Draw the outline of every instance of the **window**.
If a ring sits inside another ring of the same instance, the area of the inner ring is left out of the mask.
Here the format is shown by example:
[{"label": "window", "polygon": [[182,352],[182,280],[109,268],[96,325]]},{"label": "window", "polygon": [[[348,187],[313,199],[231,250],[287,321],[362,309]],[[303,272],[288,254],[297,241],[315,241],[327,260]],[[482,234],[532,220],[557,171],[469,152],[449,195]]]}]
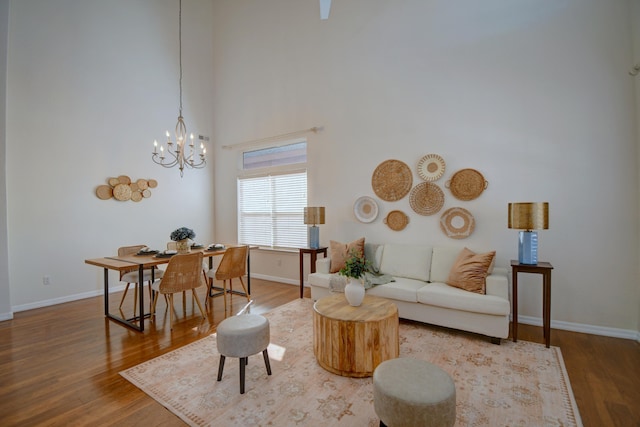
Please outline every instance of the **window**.
[{"label": "window", "polygon": [[242,175],[238,177],[238,243],[270,247],[290,248],[306,246],[307,236],[307,226],[303,223],[304,209],[307,203],[306,145],[306,141],[291,144],[245,152],[242,155]]}]

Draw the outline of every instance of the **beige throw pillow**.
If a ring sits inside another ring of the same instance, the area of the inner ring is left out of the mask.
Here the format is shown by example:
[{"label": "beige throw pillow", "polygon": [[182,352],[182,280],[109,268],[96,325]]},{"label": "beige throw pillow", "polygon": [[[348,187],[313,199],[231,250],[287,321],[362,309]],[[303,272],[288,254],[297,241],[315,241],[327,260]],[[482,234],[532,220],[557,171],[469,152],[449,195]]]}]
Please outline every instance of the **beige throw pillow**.
[{"label": "beige throw pillow", "polygon": [[481,254],[477,254],[465,247],[458,256],[450,272],[447,284],[468,291],[482,294],[486,293],[486,279],[489,269],[492,266],[496,251],[493,251]]},{"label": "beige throw pillow", "polygon": [[345,266],[345,262],[348,257],[351,256],[351,250],[355,249],[360,256],[364,256],[364,244],[365,238],[364,237],[349,243],[345,244],[331,240],[330,243],[330,273],[336,273]]}]

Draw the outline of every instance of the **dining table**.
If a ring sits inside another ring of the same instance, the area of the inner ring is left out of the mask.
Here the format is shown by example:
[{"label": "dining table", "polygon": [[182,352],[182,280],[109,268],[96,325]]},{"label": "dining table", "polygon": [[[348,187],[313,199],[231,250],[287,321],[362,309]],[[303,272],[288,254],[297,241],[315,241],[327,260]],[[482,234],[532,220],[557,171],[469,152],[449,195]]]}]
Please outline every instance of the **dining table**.
[{"label": "dining table", "polygon": [[[144,333],[144,319],[150,317],[151,313],[145,313],[143,289],[144,285],[143,274],[145,270],[152,269],[152,281],[155,280],[154,273],[155,267],[169,263],[172,256],[159,252],[139,252],[135,254],[119,256],[117,255],[98,258],[86,259],[84,263],[103,268],[104,304],[105,317],[122,325]],[[111,313],[109,309],[109,271],[127,272],[135,269],[138,269],[139,276],[137,284],[138,292],[139,314],[129,318],[121,317]],[[223,256],[227,248],[240,246],[242,245],[225,245],[221,248],[191,247],[191,251],[201,251],[204,258],[209,258],[209,269],[213,269],[213,258],[217,256]],[[251,249],[258,248],[250,246],[247,258],[247,294],[251,294],[250,257]],[[235,290],[229,292],[244,296],[248,296],[243,292]],[[213,286],[214,290],[223,291],[225,289]]]}]

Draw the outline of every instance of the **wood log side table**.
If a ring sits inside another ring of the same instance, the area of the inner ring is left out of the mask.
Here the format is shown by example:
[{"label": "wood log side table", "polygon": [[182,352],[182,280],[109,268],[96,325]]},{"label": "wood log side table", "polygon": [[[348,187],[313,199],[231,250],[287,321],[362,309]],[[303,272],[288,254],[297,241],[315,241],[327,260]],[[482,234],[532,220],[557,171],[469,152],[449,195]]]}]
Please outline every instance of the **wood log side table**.
[{"label": "wood log side table", "polygon": [[382,362],[399,356],[398,311],[396,305],[387,299],[366,295],[361,306],[357,307],[350,306],[341,292],[318,300],[314,305],[313,317],[314,353],[320,366],[330,372],[347,377],[371,377],[376,367]]}]

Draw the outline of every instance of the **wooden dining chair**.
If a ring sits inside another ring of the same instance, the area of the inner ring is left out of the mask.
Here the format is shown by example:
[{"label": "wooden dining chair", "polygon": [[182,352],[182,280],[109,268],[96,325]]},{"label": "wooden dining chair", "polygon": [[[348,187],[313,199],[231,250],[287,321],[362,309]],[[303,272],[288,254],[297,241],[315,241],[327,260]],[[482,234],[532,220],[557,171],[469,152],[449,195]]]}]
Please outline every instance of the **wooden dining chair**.
[{"label": "wooden dining chair", "polygon": [[[132,283],[134,286],[134,317],[136,314],[137,307],[138,289],[137,284],[139,280],[139,273],[138,268],[133,268],[130,270],[120,272],[120,282],[126,282],[126,286],[120,302],[119,308],[121,309],[130,286]],[[131,246],[125,246],[118,248],[118,256],[123,256],[135,254],[147,245],[133,245]],[[143,273],[143,281],[149,283],[149,290],[150,302],[152,297],[151,283],[152,281],[152,269],[145,269]],[[153,277],[155,280],[163,277],[164,271],[154,266]]]},{"label": "wooden dining chair", "polygon": [[160,280],[156,280],[151,286],[156,293],[153,300],[152,315],[155,315],[156,307],[159,294],[167,295],[169,299],[169,306],[167,307],[170,313],[170,324],[172,330],[173,320],[173,316],[175,312],[173,301],[173,294],[184,292],[188,290],[192,291],[193,298],[196,302],[203,318],[205,318],[205,314],[197,295],[196,289],[204,284],[201,271],[203,255],[199,250],[188,254],[177,254],[172,257],[169,262],[163,276]]},{"label": "wooden dining chair", "polygon": [[[251,301],[249,294],[243,280],[243,276],[245,275],[249,248],[246,246],[227,247],[218,267],[215,271],[211,270],[206,273],[209,279],[209,287],[205,305],[211,297],[212,298],[223,294],[224,300],[225,312],[227,312],[227,303],[226,294],[233,291],[232,287],[233,279],[238,278],[247,297],[247,301]],[[223,291],[215,293],[213,282],[214,279],[223,281]],[[229,289],[227,289],[227,279],[229,282]]]}]

